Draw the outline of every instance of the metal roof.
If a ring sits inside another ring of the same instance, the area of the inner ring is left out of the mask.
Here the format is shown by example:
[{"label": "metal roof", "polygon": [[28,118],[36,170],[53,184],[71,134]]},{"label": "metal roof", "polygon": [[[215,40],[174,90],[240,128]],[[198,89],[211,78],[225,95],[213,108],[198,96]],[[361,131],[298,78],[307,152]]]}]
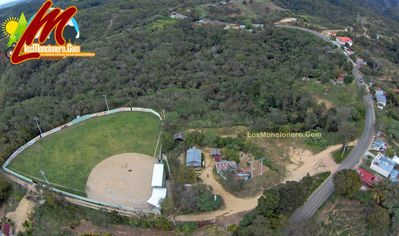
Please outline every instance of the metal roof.
[{"label": "metal roof", "polygon": [[164,164],[154,164],[152,179],[152,187],[163,187],[164,169]]},{"label": "metal roof", "polygon": [[220,156],[221,154],[221,153],[220,149],[214,148],[212,149],[211,150],[211,156],[217,155]]},{"label": "metal roof", "polygon": [[186,166],[196,167],[200,167],[201,166],[202,158],[201,156],[202,152],[201,150],[194,147],[187,150],[186,161]]},{"label": "metal roof", "polygon": [[387,171],[389,173],[393,170],[395,166],[395,162],[392,160],[384,156],[379,156],[381,157],[378,157],[373,160],[373,164],[377,166],[385,171]]},{"label": "metal roof", "polygon": [[384,95],[380,95],[376,94],[376,98],[378,103],[382,103],[386,104],[387,102],[386,96]]}]

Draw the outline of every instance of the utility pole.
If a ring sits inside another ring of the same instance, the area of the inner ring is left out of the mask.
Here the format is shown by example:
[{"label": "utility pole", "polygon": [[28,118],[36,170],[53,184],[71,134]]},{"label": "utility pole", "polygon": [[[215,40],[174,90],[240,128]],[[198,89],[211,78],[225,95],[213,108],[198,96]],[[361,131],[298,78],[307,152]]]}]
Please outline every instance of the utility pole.
[{"label": "utility pole", "polygon": [[44,178],[48,186],[51,187],[51,186],[48,180],[45,175],[45,172],[42,170],[40,170],[40,172]]},{"label": "utility pole", "polygon": [[110,110],[109,107],[107,99],[107,95],[105,94],[103,94],[103,95],[106,105],[108,112]]},{"label": "utility pole", "polygon": [[38,122],[39,118],[37,117],[35,117],[33,118],[38,128],[40,133],[40,137],[42,137],[43,134],[39,124]]}]

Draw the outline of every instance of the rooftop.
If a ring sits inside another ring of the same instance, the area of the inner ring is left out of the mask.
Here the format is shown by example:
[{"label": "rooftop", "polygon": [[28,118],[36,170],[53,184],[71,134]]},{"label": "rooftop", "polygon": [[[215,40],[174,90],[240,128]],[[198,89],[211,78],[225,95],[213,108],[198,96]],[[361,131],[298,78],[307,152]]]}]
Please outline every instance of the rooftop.
[{"label": "rooftop", "polygon": [[361,178],[362,182],[370,186],[371,186],[373,181],[375,177],[373,174],[362,168],[359,168],[358,171]]},{"label": "rooftop", "polygon": [[162,187],[163,185],[164,169],[164,165],[162,164],[154,164],[154,166],[152,178],[152,187]]},{"label": "rooftop", "polygon": [[201,150],[194,147],[187,150],[186,161],[186,166],[196,167],[200,167],[201,166],[202,158],[202,152]]},{"label": "rooftop", "polygon": [[378,103],[382,103],[386,104],[387,103],[387,99],[385,95],[380,95],[376,94],[376,98]]},{"label": "rooftop", "polygon": [[351,38],[349,37],[336,37],[337,40],[343,43],[349,43],[353,42]]},{"label": "rooftop", "polygon": [[212,149],[211,150],[211,156],[220,156],[221,154],[221,153],[220,149],[214,148]]},{"label": "rooftop", "polygon": [[385,171],[389,173],[393,170],[395,166],[395,162],[389,158],[386,157],[382,155],[378,155],[373,161],[372,164],[379,167],[380,168]]}]

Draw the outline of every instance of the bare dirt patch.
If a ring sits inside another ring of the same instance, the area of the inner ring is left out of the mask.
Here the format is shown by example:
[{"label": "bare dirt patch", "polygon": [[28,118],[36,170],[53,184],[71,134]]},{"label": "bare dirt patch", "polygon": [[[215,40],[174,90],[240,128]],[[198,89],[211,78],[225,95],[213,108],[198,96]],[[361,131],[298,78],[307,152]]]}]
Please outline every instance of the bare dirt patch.
[{"label": "bare dirt patch", "polygon": [[[299,148],[291,148],[288,152],[290,159],[291,163],[286,166],[287,174],[283,182],[290,181],[298,181],[308,174],[313,175],[323,172],[329,171],[334,174],[338,168],[339,164],[335,163],[334,159],[332,157],[333,152],[340,149],[343,145],[334,145],[319,153],[315,154],[314,155],[311,151]],[[356,141],[349,144],[351,145],[355,145]]]},{"label": "bare dirt patch", "polygon": [[17,233],[20,232],[24,232],[25,230],[25,226],[24,228],[23,224],[28,218],[32,212],[35,204],[31,201],[24,197],[20,202],[17,208],[14,212],[11,212],[7,213],[6,217],[12,221],[15,225],[15,229]]},{"label": "bare dirt patch", "polygon": [[334,161],[331,155],[334,151],[338,150],[342,145],[337,145],[330,147],[315,155],[310,151],[298,148],[290,148],[289,153],[288,151],[291,161],[291,163],[287,165],[287,175],[283,182],[290,181],[298,181],[300,180],[309,173],[311,175],[327,171],[334,172],[337,170],[338,166]]},{"label": "bare dirt patch", "polygon": [[334,106],[331,102],[323,98],[317,96],[316,99],[317,103],[319,104],[323,104],[325,105],[327,110],[333,108]]},{"label": "bare dirt patch", "polygon": [[86,187],[86,193],[89,198],[117,205],[144,209],[149,207],[146,201],[151,197],[152,190],[151,185],[152,175],[154,163],[155,161],[153,157],[147,155],[135,153],[127,153],[109,157],[98,164],[90,173]]}]

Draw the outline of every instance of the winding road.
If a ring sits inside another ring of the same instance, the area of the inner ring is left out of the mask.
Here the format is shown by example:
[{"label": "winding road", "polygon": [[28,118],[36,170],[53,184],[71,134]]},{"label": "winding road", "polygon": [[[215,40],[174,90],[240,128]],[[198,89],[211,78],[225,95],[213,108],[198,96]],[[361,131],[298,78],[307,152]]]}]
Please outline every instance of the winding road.
[{"label": "winding road", "polygon": [[[349,56],[347,56],[348,60],[352,63],[354,67],[352,73],[356,80],[359,87],[365,86],[367,92],[363,98],[366,108],[365,125],[362,134],[353,150],[348,156],[340,165],[336,171],[353,168],[365,154],[369,147],[373,139],[375,132],[374,126],[375,124],[375,113],[373,101],[367,86],[363,81],[363,76],[357,66]],[[330,176],[308,199],[303,206],[296,210],[289,220],[289,225],[286,232],[289,234],[294,231],[300,224],[309,220],[329,197],[334,192],[333,175]],[[304,31],[312,34],[328,42],[338,46],[334,41],[318,32],[308,29],[296,26],[282,25],[274,25],[277,27]],[[343,52],[343,51],[339,46],[338,48]]]}]

